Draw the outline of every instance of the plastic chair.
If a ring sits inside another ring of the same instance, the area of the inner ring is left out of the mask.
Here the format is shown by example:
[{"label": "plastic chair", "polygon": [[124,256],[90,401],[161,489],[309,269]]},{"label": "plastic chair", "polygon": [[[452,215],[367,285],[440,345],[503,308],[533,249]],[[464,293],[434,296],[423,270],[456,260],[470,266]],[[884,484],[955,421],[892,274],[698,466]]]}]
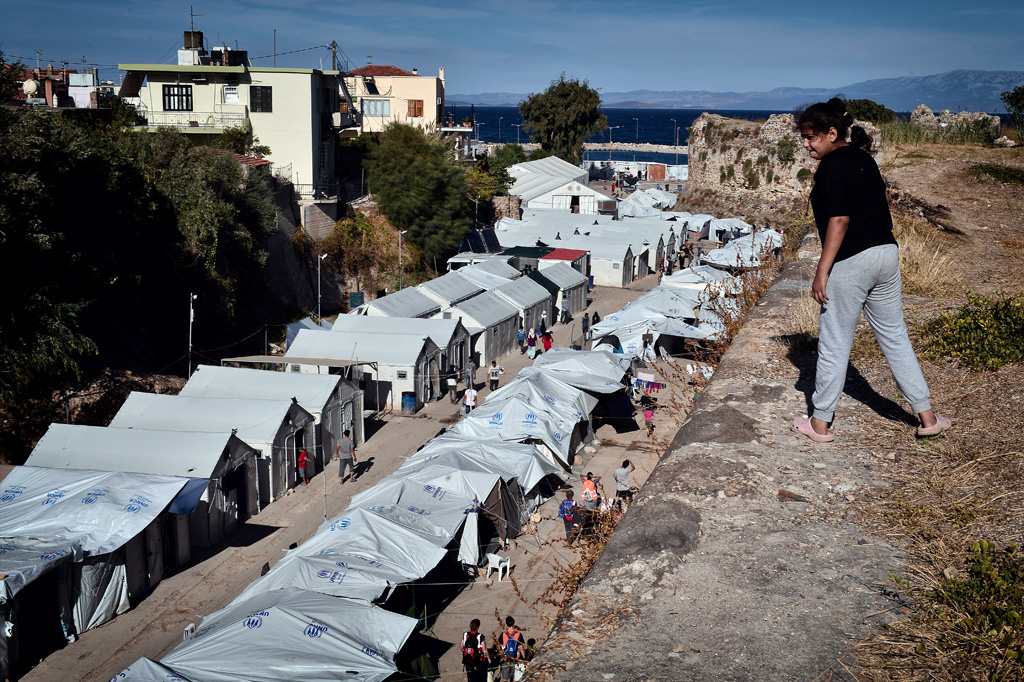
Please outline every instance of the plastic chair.
[{"label": "plastic chair", "polygon": [[488,565],[486,577],[489,579],[492,570],[498,570],[498,581],[501,582],[502,578],[502,570],[504,570],[506,577],[509,575],[510,569],[510,558],[504,558],[495,554],[487,553]]}]

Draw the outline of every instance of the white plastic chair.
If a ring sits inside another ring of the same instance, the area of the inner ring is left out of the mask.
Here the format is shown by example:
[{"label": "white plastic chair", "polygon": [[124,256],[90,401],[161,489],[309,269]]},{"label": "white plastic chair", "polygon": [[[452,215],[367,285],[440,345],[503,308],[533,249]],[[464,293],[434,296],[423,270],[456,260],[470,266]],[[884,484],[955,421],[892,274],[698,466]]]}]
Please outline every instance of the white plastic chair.
[{"label": "white plastic chair", "polygon": [[502,570],[504,570],[506,576],[508,576],[510,571],[510,558],[503,558],[495,554],[487,553],[488,565],[486,577],[489,579],[492,570],[498,570],[498,581],[501,582],[502,578]]}]

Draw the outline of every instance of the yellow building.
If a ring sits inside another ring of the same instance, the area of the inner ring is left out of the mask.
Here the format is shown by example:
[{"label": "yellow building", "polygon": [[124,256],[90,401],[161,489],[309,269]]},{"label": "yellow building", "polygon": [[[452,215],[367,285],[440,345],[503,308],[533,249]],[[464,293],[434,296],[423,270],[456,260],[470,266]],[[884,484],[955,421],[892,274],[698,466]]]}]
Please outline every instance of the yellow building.
[{"label": "yellow building", "polygon": [[358,135],[380,133],[388,122],[396,121],[418,127],[428,132],[437,130],[443,121],[445,100],[445,69],[440,67],[437,78],[420,75],[416,69],[411,72],[389,65],[366,65],[345,74],[345,81],[360,115],[360,126],[342,131],[342,137],[354,137]]}]

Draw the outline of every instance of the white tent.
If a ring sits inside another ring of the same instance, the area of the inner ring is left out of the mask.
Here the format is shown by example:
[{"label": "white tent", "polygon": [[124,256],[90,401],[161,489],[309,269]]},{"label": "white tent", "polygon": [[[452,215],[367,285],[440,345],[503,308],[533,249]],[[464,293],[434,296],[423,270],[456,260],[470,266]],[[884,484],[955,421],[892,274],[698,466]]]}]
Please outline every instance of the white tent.
[{"label": "white tent", "polygon": [[418,285],[417,290],[441,304],[441,312],[445,312],[458,303],[480,293],[484,289],[456,272],[450,272],[441,276]]},{"label": "white tent", "polygon": [[[312,415],[296,403],[285,398],[270,400],[239,398],[213,398],[145,393],[132,391],[109,424],[110,428],[147,429],[160,431],[231,432],[258,452],[259,503],[261,508],[285,495],[289,489],[302,482],[297,476],[297,460],[300,449],[307,448],[313,453],[314,420]],[[323,468],[323,459],[319,463]]]},{"label": "white tent", "polygon": [[313,415],[316,425],[315,436],[317,453],[326,453],[328,462],[335,452],[337,443],[346,429],[350,431],[356,444],[362,444],[364,440],[363,393],[357,386],[339,375],[320,375],[296,372],[270,371],[200,364],[181,390],[179,396],[222,398],[280,399],[295,399],[301,407]]},{"label": "white tent", "polygon": [[395,334],[427,336],[440,348],[441,368],[442,375],[453,368],[465,368],[471,349],[470,334],[459,319],[447,318],[424,319],[418,318],[402,318],[344,315],[337,318],[333,331],[351,333]]},{"label": "white tent", "polygon": [[[359,493],[352,498],[351,508],[368,508],[400,524],[421,535],[440,547],[446,546],[458,533],[467,515],[474,513],[479,501],[472,498],[438,486],[423,485],[391,476],[383,480],[371,489]],[[347,512],[342,512],[335,520],[325,522],[321,528],[346,524]]]},{"label": "white tent", "polygon": [[[180,494],[190,479],[172,476],[23,466],[13,468],[0,485],[0,533],[3,576],[0,580],[0,603],[7,603],[3,612],[10,629],[0,628],[0,677],[7,680],[9,667],[17,664],[20,657],[31,659],[33,652],[60,645],[48,635],[62,630],[69,640],[129,610],[131,598],[138,599],[163,577],[163,544],[157,519]],[[38,598],[44,593],[57,606],[50,612]],[[24,589],[40,580],[44,582],[38,591]],[[47,623],[39,618],[40,608],[53,620]],[[131,543],[142,551],[126,551]],[[42,631],[35,631],[39,625],[50,625]],[[28,594],[28,602],[18,598]]]},{"label": "white tent", "polygon": [[622,388],[621,381],[631,365],[631,358],[607,351],[578,351],[567,348],[556,348],[541,355],[534,362],[534,369],[546,372],[555,372],[555,378],[565,383],[582,389],[605,393],[612,393]]},{"label": "white tent", "polygon": [[478,367],[484,367],[494,360],[500,359],[512,351],[516,343],[515,338],[518,328],[519,310],[505,299],[492,291],[487,291],[482,294],[467,300],[454,307],[449,313],[452,317],[460,319],[473,336],[473,354]]},{"label": "white tent", "polygon": [[418,626],[418,621],[368,604],[364,601],[340,598],[298,589],[278,589],[236,602],[206,618],[194,634],[159,662],[187,679],[205,682],[278,682],[282,680],[301,680],[305,682],[332,682],[340,679],[364,682],[381,682],[396,672],[395,656]]},{"label": "white tent", "polygon": [[290,346],[299,330],[306,329],[322,330],[331,331],[333,324],[327,320],[321,320],[319,324],[309,317],[303,319],[287,325],[286,330],[286,349]]},{"label": "white tent", "polygon": [[548,326],[554,324],[552,295],[544,287],[526,276],[495,288],[493,292],[506,300],[518,310],[523,326],[527,329],[536,329],[539,325],[544,311],[548,312]]},{"label": "white tent", "polygon": [[[504,277],[492,273],[477,269],[476,266],[468,266],[455,271],[458,274],[482,289],[490,291],[495,288],[511,282],[513,278]],[[515,271],[517,275],[522,274],[510,266],[507,266]]]},{"label": "white tent", "polygon": [[692,290],[658,286],[627,305],[625,309],[636,307],[643,307],[660,314],[670,317],[691,320],[696,319],[695,309],[699,307],[703,301],[700,293]]},{"label": "white tent", "polygon": [[759,267],[762,263],[762,257],[767,253],[770,258],[782,245],[782,235],[771,230],[765,230],[754,234],[750,234],[730,241],[723,247],[704,254],[701,262],[706,263],[719,267],[737,270],[745,270]]},{"label": "white tent", "polygon": [[684,269],[663,277],[659,286],[689,289],[700,292],[707,290],[708,285],[712,285],[723,293],[728,294],[736,293],[738,286],[735,277],[724,270],[704,265]]},{"label": "white tent", "polygon": [[360,307],[363,314],[370,315],[406,318],[429,318],[441,312],[441,306],[439,302],[429,297],[414,287],[407,287],[401,290],[369,302]]},{"label": "white tent", "polygon": [[209,483],[200,500],[197,510],[189,516],[189,534],[194,545],[209,546],[233,532],[237,524],[257,512],[256,451],[229,432],[215,433],[124,429],[62,424],[51,424],[26,461],[26,465],[62,469],[81,468],[104,471],[122,471],[209,479]]},{"label": "white tent", "polygon": [[565,422],[574,423],[581,421],[589,421],[591,412],[597,403],[596,399],[588,395],[581,390],[563,382],[552,376],[539,375],[518,376],[487,396],[485,404],[504,400],[516,395],[531,404],[535,405],[537,409],[552,413]]},{"label": "white tent", "polygon": [[276,589],[293,587],[336,596],[384,602],[395,585],[422,578],[445,557],[446,551],[408,528],[369,509],[350,508],[344,512],[345,523],[333,523],[323,527],[310,539],[290,552],[265,575],[249,585],[235,601],[243,600]]},{"label": "white tent", "polygon": [[123,670],[114,677],[111,682],[201,682],[195,678],[186,678],[167,667],[157,662],[147,658],[141,658]]},{"label": "white tent", "polygon": [[631,306],[604,317],[599,324],[591,328],[594,339],[599,340],[602,336],[613,335],[618,339],[621,350],[626,356],[639,356],[643,351],[643,335],[649,334],[655,344],[662,335],[674,336],[683,339],[704,339],[714,335],[718,331],[705,325],[693,326],[686,323],[681,318],[668,316],[643,306]]},{"label": "white tent", "polygon": [[447,432],[466,439],[478,438],[486,440],[522,441],[535,440],[544,444],[550,453],[551,461],[567,469],[573,454],[570,450],[571,435],[574,425],[545,412],[516,396],[502,401],[493,401],[475,410],[450,428]]}]

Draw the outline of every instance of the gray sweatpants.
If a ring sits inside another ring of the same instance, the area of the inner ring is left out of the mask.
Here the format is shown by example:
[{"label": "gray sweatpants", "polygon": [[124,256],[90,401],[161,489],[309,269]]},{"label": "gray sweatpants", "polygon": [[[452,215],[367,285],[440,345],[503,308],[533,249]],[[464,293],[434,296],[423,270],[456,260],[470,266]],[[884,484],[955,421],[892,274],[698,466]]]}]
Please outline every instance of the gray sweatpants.
[{"label": "gray sweatpants", "polygon": [[907,333],[902,310],[902,286],[897,245],[876,246],[833,265],[826,287],[828,301],[821,309],[818,354],[812,416],[825,422],[832,422],[845,383],[850,353],[860,315],[863,310],[896,381],[915,415],[931,409],[929,390]]}]

